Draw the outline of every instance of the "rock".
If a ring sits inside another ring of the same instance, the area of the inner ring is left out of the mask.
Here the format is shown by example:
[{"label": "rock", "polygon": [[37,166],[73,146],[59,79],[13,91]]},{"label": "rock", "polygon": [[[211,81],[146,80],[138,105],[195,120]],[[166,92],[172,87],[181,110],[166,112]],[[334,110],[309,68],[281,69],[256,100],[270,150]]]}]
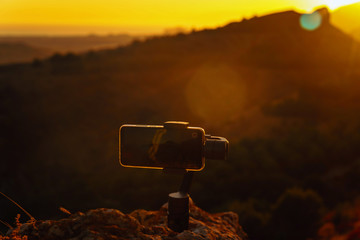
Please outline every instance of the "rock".
[{"label": "rock", "polygon": [[[230,212],[211,214],[204,211],[197,207],[191,201],[190,206],[190,214],[189,229],[179,233],[173,231],[167,227],[167,204],[157,211],[136,210],[129,214],[125,214],[115,209],[107,209],[103,208],[90,210],[85,213],[80,212],[60,220],[56,220],[36,221],[32,223],[26,223],[21,225],[16,234],[31,240],[67,239],[76,240],[136,239],[143,240],[174,240],[197,239],[226,239],[243,240],[247,239],[247,235],[238,223],[238,218],[237,214]],[[10,230],[7,235],[15,234]]]}]

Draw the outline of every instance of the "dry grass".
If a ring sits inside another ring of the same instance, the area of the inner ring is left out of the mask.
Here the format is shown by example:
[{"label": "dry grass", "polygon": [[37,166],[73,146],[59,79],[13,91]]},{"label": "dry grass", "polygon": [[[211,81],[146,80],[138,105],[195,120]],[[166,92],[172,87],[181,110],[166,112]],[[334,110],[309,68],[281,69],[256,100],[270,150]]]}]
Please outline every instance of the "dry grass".
[{"label": "dry grass", "polygon": [[[18,215],[15,218],[15,227],[12,226],[8,223],[4,221],[0,220],[0,224],[1,223],[6,226],[10,229],[12,230],[9,236],[3,236],[5,235],[4,233],[0,233],[0,240],[26,240],[29,238],[26,236],[21,236],[20,232],[20,228],[22,224],[20,221],[20,214],[16,214]],[[28,222],[33,223],[35,223],[36,219],[28,212],[16,202],[4,193],[0,192],[1,195],[8,199],[8,200],[14,204],[24,212],[30,219]]]},{"label": "dry grass", "polygon": [[[20,233],[20,228],[22,224],[20,221],[20,214],[17,214],[16,218],[15,219],[15,228],[9,225],[9,228],[13,230],[12,231],[9,236],[4,236],[0,235],[0,240],[28,240],[28,237],[26,236],[22,236]],[[33,222],[34,222],[33,218],[32,220],[29,220]]]}]

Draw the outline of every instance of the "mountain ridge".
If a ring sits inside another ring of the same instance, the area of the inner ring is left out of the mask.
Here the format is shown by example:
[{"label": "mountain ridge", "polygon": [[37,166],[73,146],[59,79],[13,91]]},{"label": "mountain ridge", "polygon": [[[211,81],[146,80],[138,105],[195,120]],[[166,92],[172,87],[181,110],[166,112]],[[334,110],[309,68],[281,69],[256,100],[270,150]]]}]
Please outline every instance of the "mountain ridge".
[{"label": "mountain ridge", "polygon": [[[51,68],[53,76],[64,75],[71,79],[75,76],[90,73],[97,75],[102,72],[117,75],[117,81],[111,80],[109,84],[117,85],[129,81],[126,75],[131,73],[131,80],[133,84],[141,83],[138,88],[147,88],[147,95],[155,97],[160,91],[152,86],[163,84],[162,88],[169,87],[168,91],[173,92],[171,88],[177,84],[183,88],[188,85],[187,81],[206,81],[199,79],[192,80],[198,70],[204,72],[219,67],[223,74],[232,74],[238,83],[240,77],[244,84],[237,87],[238,91],[243,91],[244,85],[251,85],[251,79],[257,79],[264,82],[263,76],[257,76],[259,71],[269,75],[269,79],[278,78],[281,70],[284,78],[292,79],[293,84],[312,89],[310,81],[302,82],[301,78],[311,73],[316,68],[316,73],[321,80],[322,73],[326,76],[323,81],[327,79],[326,73],[329,66],[334,73],[332,77],[332,85],[344,74],[351,75],[357,72],[353,65],[360,60],[359,44],[336,28],[326,22],[318,29],[314,31],[307,31],[301,28],[299,22],[300,14],[290,11],[235,23],[231,23],[223,27],[211,30],[205,30],[188,34],[180,34],[173,36],[156,37],[142,41],[137,41],[126,47],[122,47],[112,50],[104,50],[81,55],[74,55],[67,57],[63,55],[54,56],[49,60],[43,62],[42,67]],[[230,101],[244,101],[243,108],[250,104],[262,104],[262,99],[247,99],[239,99]],[[187,99],[178,99],[174,101],[185,103],[194,97],[189,93],[185,93]],[[201,108],[201,104],[190,110],[193,119],[193,114],[198,115]],[[205,118],[211,118],[208,113],[200,113],[201,123],[206,123]],[[260,90],[259,87],[246,90],[253,95]],[[267,102],[276,101],[276,94],[271,94]],[[231,109],[221,114],[232,114]],[[271,84],[281,84],[278,79]],[[149,79],[144,82],[142,74]],[[141,72],[135,72],[136,68],[141,69]],[[173,98],[180,95],[172,93]],[[174,112],[169,115],[180,116]],[[289,84],[287,91],[292,91]],[[342,73],[345,67],[347,72]],[[270,83],[263,82],[266,86]],[[166,111],[172,111],[169,107]],[[215,117],[213,121],[219,121]],[[299,73],[298,69],[302,69]],[[109,89],[105,90],[113,92]],[[159,106],[163,105],[159,102]]]}]

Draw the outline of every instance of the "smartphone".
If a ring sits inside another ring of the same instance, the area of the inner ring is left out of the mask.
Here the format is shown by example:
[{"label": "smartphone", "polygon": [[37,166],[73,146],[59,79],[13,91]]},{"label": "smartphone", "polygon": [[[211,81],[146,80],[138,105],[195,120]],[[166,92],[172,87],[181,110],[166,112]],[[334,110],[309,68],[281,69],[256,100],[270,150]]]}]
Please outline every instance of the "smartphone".
[{"label": "smartphone", "polygon": [[120,164],[125,167],[149,168],[158,169],[184,169],[188,170],[199,171],[203,169],[205,165],[204,149],[205,143],[205,133],[204,129],[197,127],[175,128],[167,128],[159,125],[137,125],[125,124],[120,127],[119,134],[119,156]]}]

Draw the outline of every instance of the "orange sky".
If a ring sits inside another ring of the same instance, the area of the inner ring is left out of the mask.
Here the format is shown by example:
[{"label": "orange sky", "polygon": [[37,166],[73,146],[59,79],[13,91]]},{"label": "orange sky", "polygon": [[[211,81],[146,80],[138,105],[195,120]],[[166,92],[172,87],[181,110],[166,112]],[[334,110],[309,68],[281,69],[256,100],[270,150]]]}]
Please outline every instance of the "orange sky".
[{"label": "orange sky", "polygon": [[359,1],[357,0],[255,0],[251,1],[245,0],[124,0],[103,0],[99,1],[83,0],[0,0],[0,34],[20,34],[75,35],[92,33],[97,34],[119,33],[142,34],[161,33],[166,29],[180,26],[189,29],[193,28],[198,29],[206,27],[214,27],[225,24],[231,21],[237,21],[245,17],[249,18],[255,15],[262,15],[277,11],[292,9],[305,12],[310,11],[321,5],[326,5],[331,9]]}]

